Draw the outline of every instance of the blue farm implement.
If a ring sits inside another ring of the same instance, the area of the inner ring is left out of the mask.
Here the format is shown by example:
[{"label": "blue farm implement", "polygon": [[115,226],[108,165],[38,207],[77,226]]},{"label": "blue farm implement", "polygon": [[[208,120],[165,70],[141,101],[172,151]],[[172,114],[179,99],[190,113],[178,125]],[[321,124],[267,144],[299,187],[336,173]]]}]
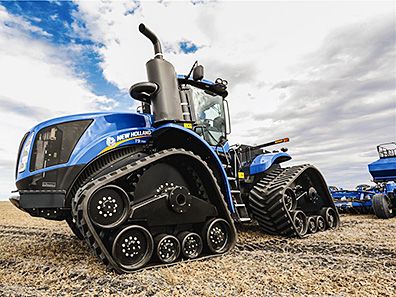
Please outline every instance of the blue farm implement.
[{"label": "blue farm implement", "polygon": [[17,190],[10,199],[16,206],[32,215],[55,220],[66,220],[76,236],[85,240],[94,253],[104,264],[118,272],[130,272],[149,266],[166,265],[180,261],[207,258],[226,253],[235,246],[237,238],[235,225],[257,221],[264,232],[285,236],[303,237],[308,233],[338,228],[339,217],[323,177],[317,169],[309,165],[281,167],[280,164],[292,158],[285,150],[268,152],[262,148],[289,141],[282,139],[256,146],[242,145],[230,146],[227,140],[230,129],[230,120],[227,100],[227,81],[217,78],[215,82],[204,80],[204,68],[196,62],[188,75],[176,76],[173,65],[164,59],[160,42],[154,33],[141,24],[138,29],[153,43],[155,55],[146,65],[148,81],[135,84],[129,89],[131,97],[141,102],[138,113],[107,112],[68,116],[47,121],[39,124],[26,133],[21,143],[17,160],[16,179]]},{"label": "blue farm implement", "polygon": [[376,190],[367,185],[358,185],[355,190],[347,190],[339,189],[333,186],[330,186],[329,189],[335,204],[339,212],[344,213],[351,213],[366,214],[372,212],[372,197],[376,194]]},{"label": "blue farm implement", "polygon": [[383,219],[387,219],[393,217],[396,211],[396,142],[391,142],[389,143],[381,144],[377,146],[379,158],[378,160],[368,165],[369,171],[373,178],[373,181],[377,184],[378,192],[373,198],[372,202],[373,204],[373,209],[376,216]]}]

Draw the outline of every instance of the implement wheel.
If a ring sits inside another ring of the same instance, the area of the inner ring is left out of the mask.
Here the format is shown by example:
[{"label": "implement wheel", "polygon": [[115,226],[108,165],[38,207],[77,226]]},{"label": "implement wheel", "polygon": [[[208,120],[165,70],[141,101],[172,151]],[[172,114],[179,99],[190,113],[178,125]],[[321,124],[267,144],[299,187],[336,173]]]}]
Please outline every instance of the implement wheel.
[{"label": "implement wheel", "polygon": [[394,216],[390,199],[385,195],[383,194],[378,194],[373,196],[372,203],[373,208],[375,215],[379,218],[384,219],[388,219]]}]

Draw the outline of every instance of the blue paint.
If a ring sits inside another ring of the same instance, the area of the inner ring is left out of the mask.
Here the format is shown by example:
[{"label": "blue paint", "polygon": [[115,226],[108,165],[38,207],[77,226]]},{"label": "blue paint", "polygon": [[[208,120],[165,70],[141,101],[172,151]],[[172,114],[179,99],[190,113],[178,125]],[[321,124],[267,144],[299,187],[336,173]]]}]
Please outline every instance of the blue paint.
[{"label": "blue paint", "polygon": [[[109,136],[115,138],[119,135],[131,132],[140,131],[153,131],[152,125],[153,121],[152,115],[132,113],[122,113],[103,112],[99,113],[95,113],[67,116],[49,120],[39,124],[29,131],[36,135],[42,128],[61,123],[72,121],[92,119],[93,121],[79,140],[70,157],[67,163],[53,166],[30,172],[29,166],[22,172],[17,175],[17,181],[31,175],[40,173],[62,167],[85,164],[91,161],[101,152],[108,147],[106,141]],[[146,143],[150,137],[146,137],[122,143],[118,146],[123,146],[138,143]],[[30,164],[31,160],[32,149],[30,150],[27,164]]]},{"label": "blue paint", "polygon": [[368,168],[370,173],[373,177],[374,182],[379,182],[396,180],[396,157],[394,158],[381,158],[378,160],[368,165]]},{"label": "blue paint", "polygon": [[270,153],[262,154],[256,157],[250,165],[250,174],[253,175],[259,173],[265,172],[267,170],[274,164],[282,163],[291,159],[291,157],[289,154],[282,152],[278,153]]}]

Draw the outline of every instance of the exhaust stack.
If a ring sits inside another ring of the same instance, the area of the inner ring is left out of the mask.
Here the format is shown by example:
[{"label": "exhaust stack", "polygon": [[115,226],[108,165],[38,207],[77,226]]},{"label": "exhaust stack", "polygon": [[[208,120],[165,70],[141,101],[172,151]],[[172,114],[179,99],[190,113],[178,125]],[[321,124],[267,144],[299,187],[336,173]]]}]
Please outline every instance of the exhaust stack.
[{"label": "exhaust stack", "polygon": [[155,57],[159,58],[161,55],[161,59],[163,55],[162,51],[161,44],[157,36],[149,29],[143,24],[141,23],[139,26],[139,31],[144,35],[153,43],[154,49]]},{"label": "exhaust stack", "polygon": [[155,57],[146,63],[147,74],[149,82],[154,83],[158,85],[158,90],[152,95],[150,99],[156,124],[162,122],[178,122],[183,121],[182,109],[177,80],[176,72],[172,64],[164,59],[163,60],[163,55],[160,41],[154,33],[143,24],[139,24],[139,31],[151,41],[154,47]]}]

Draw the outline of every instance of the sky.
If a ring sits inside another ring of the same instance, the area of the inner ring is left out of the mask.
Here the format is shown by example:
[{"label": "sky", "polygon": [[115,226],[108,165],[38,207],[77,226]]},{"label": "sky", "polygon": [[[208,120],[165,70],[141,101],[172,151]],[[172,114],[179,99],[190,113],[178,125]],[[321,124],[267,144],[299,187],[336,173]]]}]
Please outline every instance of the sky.
[{"label": "sky", "polygon": [[0,171],[0,199],[6,199],[15,187],[14,175],[17,150],[22,137],[31,127],[46,119],[68,114],[108,110],[134,112],[138,104],[128,97],[128,88],[134,83],[146,80],[145,64],[153,55],[152,45],[138,32],[138,26],[142,21],[159,36],[163,44],[166,59],[174,64],[179,74],[186,74],[197,59],[205,68],[205,78],[213,80],[220,76],[229,82],[229,101],[232,123],[231,143],[257,144],[288,136],[291,142],[286,145],[293,159],[289,164],[311,163],[320,169],[329,184],[352,189],[358,184],[371,182],[367,164],[377,159],[376,145],[396,140],[396,13],[395,2],[323,2],[319,1],[311,2],[228,2],[195,0],[187,2],[92,1],[76,2],[53,1],[47,2],[0,2]]}]

